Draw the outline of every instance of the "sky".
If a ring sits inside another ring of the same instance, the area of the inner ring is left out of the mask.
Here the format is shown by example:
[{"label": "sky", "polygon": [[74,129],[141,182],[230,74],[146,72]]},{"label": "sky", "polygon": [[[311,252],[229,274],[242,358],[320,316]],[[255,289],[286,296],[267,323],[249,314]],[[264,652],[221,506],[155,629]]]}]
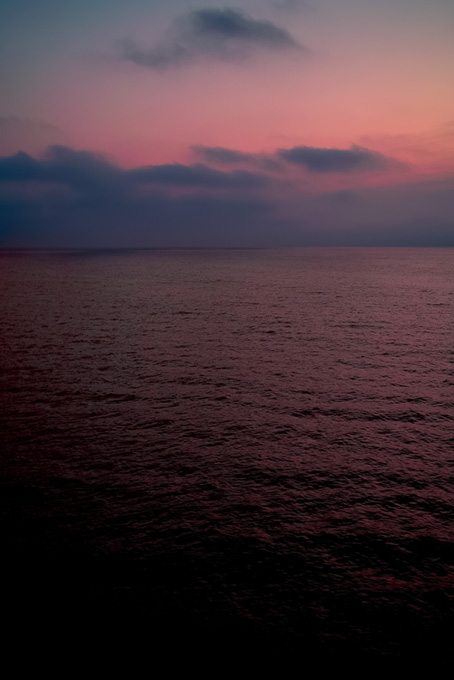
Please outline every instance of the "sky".
[{"label": "sky", "polygon": [[0,247],[64,248],[370,246],[454,246],[454,2],[448,0],[239,0],[232,5],[212,0],[200,4],[169,0],[1,0],[0,15]]}]

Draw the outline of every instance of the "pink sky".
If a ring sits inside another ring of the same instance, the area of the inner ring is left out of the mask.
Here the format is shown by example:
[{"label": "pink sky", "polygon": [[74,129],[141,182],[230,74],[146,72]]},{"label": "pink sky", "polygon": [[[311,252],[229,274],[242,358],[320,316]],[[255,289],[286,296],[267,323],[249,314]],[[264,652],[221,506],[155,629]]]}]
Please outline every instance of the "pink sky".
[{"label": "pink sky", "polygon": [[[391,162],[379,172],[315,172],[305,167],[287,167],[285,196],[294,187],[315,193],[397,185],[452,177],[454,170],[454,87],[452,83],[454,5],[446,0],[319,0],[288,10],[278,9],[275,2],[244,1],[229,9],[221,1],[189,8],[185,2],[95,1],[65,10],[46,0],[38,14],[31,0],[8,1],[0,11],[3,40],[2,78],[4,95],[0,112],[0,155],[7,156],[19,150],[38,156],[51,143],[102,154],[123,168],[174,163],[190,165],[197,161],[191,147],[198,145],[271,156],[280,150],[298,147],[347,150],[355,146],[386,156]],[[224,22],[220,25],[195,25],[199,19]],[[129,40],[135,56],[128,56],[123,40]],[[273,194],[282,193],[282,184],[275,185]],[[184,58],[174,56],[183,44]]]}]

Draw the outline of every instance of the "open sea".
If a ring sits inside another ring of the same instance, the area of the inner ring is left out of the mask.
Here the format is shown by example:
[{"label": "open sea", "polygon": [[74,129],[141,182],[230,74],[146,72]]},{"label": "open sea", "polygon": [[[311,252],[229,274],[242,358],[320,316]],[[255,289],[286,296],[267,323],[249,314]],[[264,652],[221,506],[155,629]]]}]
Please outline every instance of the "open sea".
[{"label": "open sea", "polygon": [[0,251],[0,368],[2,615],[12,641],[70,639],[80,647],[101,639],[139,641],[151,654],[256,655],[269,660],[291,655],[304,659],[453,659],[454,619],[454,249],[310,248],[287,250],[11,251]]}]

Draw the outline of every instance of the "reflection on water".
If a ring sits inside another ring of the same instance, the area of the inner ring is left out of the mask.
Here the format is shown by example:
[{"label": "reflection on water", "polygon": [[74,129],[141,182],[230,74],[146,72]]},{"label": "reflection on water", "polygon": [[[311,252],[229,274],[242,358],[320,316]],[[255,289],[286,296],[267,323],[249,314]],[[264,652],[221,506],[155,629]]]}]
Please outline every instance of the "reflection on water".
[{"label": "reflection on water", "polygon": [[81,614],[87,624],[153,631],[153,640],[192,640],[201,634],[222,647],[227,639],[244,648],[322,652],[328,656],[448,653],[453,621],[454,548],[453,497],[454,465],[454,249],[303,249],[288,251],[143,251],[116,253],[57,252],[1,253],[2,314],[0,321],[1,363],[2,503],[14,625],[49,626]]}]

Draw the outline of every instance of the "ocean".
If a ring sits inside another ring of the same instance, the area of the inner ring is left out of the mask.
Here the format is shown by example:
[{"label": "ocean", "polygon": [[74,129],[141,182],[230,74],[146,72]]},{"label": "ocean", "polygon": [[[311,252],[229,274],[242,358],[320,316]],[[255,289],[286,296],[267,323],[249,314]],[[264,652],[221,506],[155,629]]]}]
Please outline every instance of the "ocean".
[{"label": "ocean", "polygon": [[307,248],[276,250],[0,251],[1,477],[4,618],[14,641],[63,637],[85,644],[108,633],[113,638],[145,641],[152,654],[166,649],[216,655],[252,652],[268,659],[289,655],[336,660],[451,658],[454,610],[454,249],[396,248]]}]

